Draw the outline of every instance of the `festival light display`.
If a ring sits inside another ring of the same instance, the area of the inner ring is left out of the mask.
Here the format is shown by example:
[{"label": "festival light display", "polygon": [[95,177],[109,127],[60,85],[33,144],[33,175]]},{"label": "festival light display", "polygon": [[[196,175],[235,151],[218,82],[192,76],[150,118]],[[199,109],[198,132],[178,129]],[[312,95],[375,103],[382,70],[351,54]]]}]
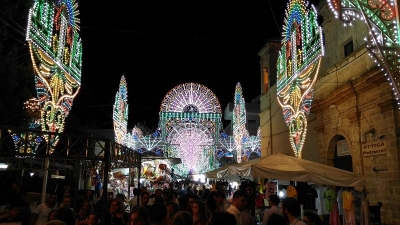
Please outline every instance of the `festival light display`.
[{"label": "festival light display", "polygon": [[305,140],[307,128],[307,119],[312,103],[314,88],[322,58],[324,54],[322,35],[322,30],[317,23],[317,12],[314,6],[306,4],[304,0],[291,0],[288,4],[283,29],[282,47],[279,53],[277,65],[277,99],[282,108],[285,122],[289,128],[290,142],[296,157],[301,158],[301,152]]},{"label": "festival light display", "polygon": [[245,101],[243,97],[242,88],[240,82],[238,82],[235,89],[234,101],[233,116],[232,124],[233,128],[233,136],[235,141],[236,147],[236,151],[237,161],[238,163],[242,162],[242,150],[243,138],[246,131],[247,133],[246,126],[246,118]]},{"label": "festival light display", "polygon": [[261,157],[261,132],[260,128],[258,128],[256,136],[250,135],[249,135],[247,131],[243,139],[243,146],[244,152],[243,154],[248,161],[249,158],[251,153],[256,153],[258,157]]},{"label": "festival light display", "polygon": [[219,139],[219,146],[217,147],[216,156],[216,157],[218,161],[222,159],[224,157],[228,158],[232,158],[233,157],[233,153],[236,149],[236,143],[233,137],[232,136],[228,136],[226,133],[222,133]]},{"label": "festival light display", "polygon": [[[80,13],[77,9],[78,5],[75,0],[58,0],[54,1],[40,0],[36,0],[29,12],[26,40],[28,41],[31,57],[35,74],[35,82],[37,93],[37,97],[41,111],[41,118],[40,123],[42,131],[61,133],[63,132],[65,119],[68,115],[72,107],[73,100],[79,90],[81,82],[82,52],[82,47],[81,40],[78,33],[79,29],[79,20],[76,16]],[[45,135],[46,141],[54,146],[57,144],[58,135]]]},{"label": "festival light display", "polygon": [[217,163],[215,159],[215,151],[218,138],[218,132],[222,129],[221,116],[221,108],[218,100],[213,92],[205,86],[195,83],[185,83],[175,87],[167,93],[162,102],[160,109],[160,119],[159,126],[161,130],[163,142],[165,143],[165,147],[169,157],[182,158],[182,163],[174,166],[175,173],[180,175],[191,174],[204,173],[217,167]]},{"label": "festival light display", "polygon": [[[240,148],[245,150],[246,160],[253,151],[259,155],[261,147],[259,137],[249,136],[245,126],[246,120],[245,116],[244,101],[241,92],[240,82],[236,88],[239,92],[237,105],[240,106],[240,121],[242,132],[240,140],[236,141],[234,137],[228,135],[222,130],[221,115],[221,108],[219,102],[214,94],[205,86],[195,83],[185,83],[175,87],[169,91],[163,100],[160,109],[160,116],[159,127],[155,132],[150,135],[144,135],[141,129],[134,127],[131,133],[127,133],[119,128],[115,130],[116,139],[119,135],[122,144],[141,153],[151,152],[153,156],[160,156],[168,158],[180,158],[183,163],[175,165],[168,165],[175,174],[185,177],[197,174],[201,174],[220,167],[222,158],[230,160],[237,149],[237,144],[240,143]],[[126,101],[125,96],[120,93],[127,93],[127,87],[125,79],[121,79],[120,91],[116,94],[116,102],[114,106],[114,124],[124,124],[118,121],[126,117],[120,116],[122,112],[126,112],[127,105],[120,104]],[[155,179],[158,172],[145,167],[141,175]],[[157,180],[163,179],[164,175],[157,178]]]},{"label": "festival light display", "polygon": [[119,90],[116,94],[115,99],[115,103],[113,107],[113,120],[115,137],[115,141],[120,144],[122,144],[125,142],[125,138],[127,134],[128,114],[128,93],[126,80],[124,76],[122,76],[120,81]]},{"label": "festival light display", "polygon": [[369,30],[369,37],[366,38],[367,46],[370,56],[375,58],[377,64],[385,71],[385,75],[393,90],[398,105],[400,105],[399,94],[400,96],[400,64],[399,60],[400,54],[399,49],[400,45],[399,28],[399,23],[398,4],[396,0],[327,0],[328,3],[336,18],[340,19],[346,25],[352,25],[352,21],[356,19],[360,19],[366,23]]}]

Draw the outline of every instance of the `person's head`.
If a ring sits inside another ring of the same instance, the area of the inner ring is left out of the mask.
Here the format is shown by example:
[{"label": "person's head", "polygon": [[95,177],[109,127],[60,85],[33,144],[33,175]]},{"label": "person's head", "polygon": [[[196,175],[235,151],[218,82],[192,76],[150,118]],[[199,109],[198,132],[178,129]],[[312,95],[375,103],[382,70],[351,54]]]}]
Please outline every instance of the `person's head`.
[{"label": "person's head", "polygon": [[88,216],[87,220],[87,224],[90,225],[98,225],[99,223],[99,219],[96,213],[92,213]]},{"label": "person's head", "polygon": [[188,200],[188,205],[191,209],[193,205],[193,204],[196,200],[194,193],[193,195],[189,195]]},{"label": "person's head", "polygon": [[192,214],[195,215],[201,215],[206,216],[207,214],[207,210],[206,206],[204,202],[200,200],[196,200],[196,202],[195,200],[192,206]]},{"label": "person's head", "polygon": [[19,205],[15,203],[11,203],[8,208],[8,219],[17,218],[17,217],[19,213],[20,207]]},{"label": "person's head", "polygon": [[170,225],[193,225],[193,217],[189,212],[183,211],[178,211],[173,217],[171,221]]},{"label": "person's head", "polygon": [[147,188],[143,186],[141,187],[140,188],[140,193],[139,194],[146,192],[148,192]]},{"label": "person's head", "polygon": [[312,212],[308,211],[306,211],[303,215],[303,221],[306,222],[307,225],[322,225],[322,222],[320,216]]},{"label": "person's head", "polygon": [[65,206],[58,209],[55,215],[55,220],[59,220],[64,222],[68,225],[74,225],[75,223],[74,214],[70,207],[65,207]]},{"label": "person's head", "polygon": [[54,206],[56,204],[57,198],[57,194],[55,193],[51,193],[47,199],[47,201],[46,201],[50,206]]},{"label": "person's head", "polygon": [[170,220],[171,220],[174,214],[179,211],[179,207],[178,203],[177,203],[173,201],[169,201],[164,204],[167,210],[167,219]]},{"label": "person's head", "polygon": [[211,216],[211,217],[208,224],[211,225],[229,225],[236,224],[236,219],[234,215],[230,213],[226,212],[214,212]]},{"label": "person's head", "polygon": [[301,207],[300,204],[296,198],[290,197],[288,197],[282,200],[282,214],[287,221],[290,222],[294,219],[300,216],[301,211]]},{"label": "person's head", "polygon": [[140,194],[140,203],[142,206],[146,206],[147,205],[149,201],[150,195],[148,192],[144,192]]},{"label": "person's head", "polygon": [[124,204],[120,198],[116,198],[111,201],[110,214],[122,214],[125,210]]},{"label": "person's head", "polygon": [[139,194],[139,189],[138,188],[134,188],[133,191],[133,193],[135,196]]},{"label": "person's head", "polygon": [[149,214],[146,208],[141,206],[137,206],[139,207],[136,207],[131,211],[129,219],[129,224],[132,225],[149,225],[150,223],[149,218]]},{"label": "person's head", "polygon": [[48,215],[47,221],[50,221],[55,220],[55,216],[56,216],[57,209],[54,209],[50,211]]},{"label": "person's head", "polygon": [[215,191],[213,195],[214,196],[214,200],[217,206],[219,206],[223,205],[226,200],[226,196],[224,192],[222,191]]},{"label": "person's head", "polygon": [[271,207],[272,206],[278,206],[280,202],[280,200],[279,196],[274,194],[275,195],[270,195],[268,200]]},{"label": "person's head", "polygon": [[71,207],[71,197],[67,196],[64,196],[63,202],[63,206]]},{"label": "person's head", "polygon": [[84,199],[82,202],[82,203],[81,207],[80,212],[83,213],[87,215],[91,213],[92,211],[93,213],[93,206],[91,200],[87,199]]},{"label": "person's head", "polygon": [[87,198],[91,199],[92,197],[92,191],[90,190],[86,190],[86,198]]},{"label": "person's head", "polygon": [[157,202],[150,206],[149,213],[149,215],[151,215],[150,219],[149,217],[150,223],[154,223],[158,224],[163,222],[166,221],[167,214],[167,210],[164,204],[158,203]]},{"label": "person's head", "polygon": [[117,193],[116,198],[120,198],[123,202],[127,199],[126,198],[124,194],[118,194]]},{"label": "person's head", "polygon": [[156,195],[154,196],[161,196],[162,198],[163,194],[163,193],[162,189],[158,188],[156,189],[154,194]]},{"label": "person's head", "polygon": [[163,197],[165,201],[168,197],[169,195],[169,189],[164,189],[163,193]]},{"label": "person's head", "polygon": [[267,225],[286,225],[286,221],[284,217],[278,214],[274,213],[269,217],[269,218],[267,222]]},{"label": "person's head", "polygon": [[241,211],[245,209],[246,207],[247,202],[246,199],[246,193],[242,190],[237,190],[233,195],[232,201],[232,205],[239,209]]}]

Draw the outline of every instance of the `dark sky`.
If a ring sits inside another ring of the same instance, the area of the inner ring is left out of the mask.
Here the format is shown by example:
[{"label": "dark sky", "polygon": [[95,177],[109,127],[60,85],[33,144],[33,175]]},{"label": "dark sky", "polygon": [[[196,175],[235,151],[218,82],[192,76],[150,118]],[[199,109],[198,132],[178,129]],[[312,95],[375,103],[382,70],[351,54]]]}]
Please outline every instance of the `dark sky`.
[{"label": "dark sky", "polygon": [[158,114],[161,103],[168,91],[180,84],[187,82],[194,82],[204,85],[213,91],[221,103],[222,110],[233,100],[236,82],[241,82],[245,101],[249,102],[260,94],[260,72],[258,52],[270,38],[278,38],[281,32],[287,0],[260,0],[176,1],[117,1],[79,1],[81,36],[83,44],[83,57],[82,88],[75,102],[71,113],[77,114],[83,122],[88,118],[95,118],[105,127],[112,128],[112,109],[121,76],[126,76],[128,88],[129,118],[128,128],[132,128],[137,122],[146,121],[148,127],[155,129],[158,123]]}]

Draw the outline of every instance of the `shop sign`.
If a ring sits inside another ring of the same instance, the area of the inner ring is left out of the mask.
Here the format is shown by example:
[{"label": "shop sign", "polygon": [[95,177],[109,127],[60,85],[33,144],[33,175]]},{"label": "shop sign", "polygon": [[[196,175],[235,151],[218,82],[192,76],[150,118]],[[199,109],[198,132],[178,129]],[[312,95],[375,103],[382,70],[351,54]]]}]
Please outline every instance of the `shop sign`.
[{"label": "shop sign", "polygon": [[347,141],[345,140],[339,140],[341,141],[337,141],[337,156],[343,156],[350,155],[350,151],[348,147]]},{"label": "shop sign", "polygon": [[371,156],[375,155],[386,154],[387,153],[386,142],[387,141],[383,140],[379,139],[381,140],[370,142],[369,142],[362,144],[362,155],[365,156]]}]

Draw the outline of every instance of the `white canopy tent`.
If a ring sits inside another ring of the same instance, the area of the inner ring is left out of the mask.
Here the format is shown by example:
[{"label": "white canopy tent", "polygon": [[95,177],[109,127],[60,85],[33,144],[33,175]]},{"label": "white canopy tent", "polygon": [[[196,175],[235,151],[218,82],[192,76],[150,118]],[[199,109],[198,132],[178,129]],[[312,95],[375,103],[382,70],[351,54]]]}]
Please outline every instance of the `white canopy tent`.
[{"label": "white canopy tent", "polygon": [[242,163],[229,165],[207,173],[207,178],[209,174],[211,175],[216,174],[217,178],[223,179],[225,177],[229,175],[234,175],[242,177],[251,176],[256,177],[269,178],[281,180],[307,182],[337,186],[348,187],[356,187],[365,186],[365,177],[355,173],[311,161],[290,156],[279,153],[259,158]]}]

